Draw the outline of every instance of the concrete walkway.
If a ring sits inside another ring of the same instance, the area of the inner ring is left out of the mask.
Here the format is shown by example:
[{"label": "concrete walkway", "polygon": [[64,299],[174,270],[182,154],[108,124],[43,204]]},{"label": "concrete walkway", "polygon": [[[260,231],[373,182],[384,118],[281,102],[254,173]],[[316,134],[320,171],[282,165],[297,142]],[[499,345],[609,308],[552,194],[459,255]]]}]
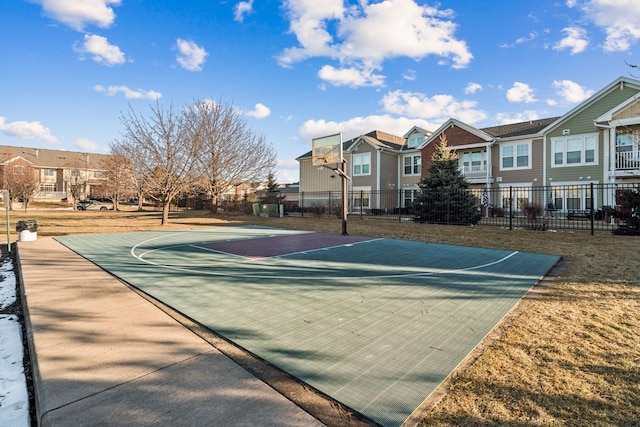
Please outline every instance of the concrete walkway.
[{"label": "concrete walkway", "polygon": [[21,273],[27,330],[33,367],[39,426],[121,425],[154,426],[317,426],[324,425],[260,380],[251,375],[208,343],[112,276],[49,237],[40,240],[18,243],[18,262]]}]

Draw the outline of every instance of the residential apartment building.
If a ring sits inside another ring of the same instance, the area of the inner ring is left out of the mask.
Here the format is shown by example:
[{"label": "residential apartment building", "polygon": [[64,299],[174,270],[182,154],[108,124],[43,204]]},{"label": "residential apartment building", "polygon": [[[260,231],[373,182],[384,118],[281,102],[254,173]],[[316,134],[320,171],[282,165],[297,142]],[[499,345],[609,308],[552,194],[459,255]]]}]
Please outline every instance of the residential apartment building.
[{"label": "residential apartment building", "polygon": [[104,162],[108,155],[69,151],[19,147],[0,145],[0,182],[5,183],[10,175],[33,173],[36,190],[32,200],[45,200],[58,201],[72,197],[70,186],[81,184],[81,199],[93,196],[103,196],[102,186],[105,178]]},{"label": "residential apartment building", "polygon": [[[592,200],[585,191],[587,184],[617,184],[640,183],[640,81],[625,77],[620,77],[562,116],[478,129],[453,117],[433,132],[415,126],[400,138],[377,130],[342,143],[348,172],[350,176],[351,210],[401,208],[410,205],[415,197],[420,179],[426,176],[434,151],[441,138],[446,138],[448,146],[458,153],[460,169],[473,191],[490,193],[490,205],[501,207],[507,202],[506,192],[516,190],[514,198],[519,201],[531,200],[531,187],[550,187],[544,203],[555,210],[576,210],[615,204],[613,193],[594,195]],[[297,158],[300,165],[300,193],[316,194],[321,191],[340,192],[340,181],[330,169],[312,167],[311,151]],[[393,194],[390,201],[385,193]]]}]

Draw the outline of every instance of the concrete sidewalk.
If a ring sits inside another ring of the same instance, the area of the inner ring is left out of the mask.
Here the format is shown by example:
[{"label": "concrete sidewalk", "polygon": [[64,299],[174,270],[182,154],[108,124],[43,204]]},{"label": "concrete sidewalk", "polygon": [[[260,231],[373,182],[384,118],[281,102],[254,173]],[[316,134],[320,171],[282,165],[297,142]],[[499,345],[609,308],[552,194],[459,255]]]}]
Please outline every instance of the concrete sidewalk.
[{"label": "concrete sidewalk", "polygon": [[21,274],[26,321],[34,376],[38,422],[42,426],[118,425],[227,426],[317,426],[324,425],[237,364],[154,305],[109,274],[49,237],[40,240],[18,243],[18,262]]}]

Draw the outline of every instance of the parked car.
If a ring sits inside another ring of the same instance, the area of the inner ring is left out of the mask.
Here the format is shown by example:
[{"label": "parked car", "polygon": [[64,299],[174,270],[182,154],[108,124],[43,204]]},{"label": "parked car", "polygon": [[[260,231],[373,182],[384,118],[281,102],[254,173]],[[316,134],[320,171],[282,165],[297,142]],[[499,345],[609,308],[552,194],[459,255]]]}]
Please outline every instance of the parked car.
[{"label": "parked car", "polygon": [[78,202],[77,207],[78,210],[101,210],[99,211],[113,210],[114,208],[113,204],[109,203],[102,202],[95,200],[87,200]]}]

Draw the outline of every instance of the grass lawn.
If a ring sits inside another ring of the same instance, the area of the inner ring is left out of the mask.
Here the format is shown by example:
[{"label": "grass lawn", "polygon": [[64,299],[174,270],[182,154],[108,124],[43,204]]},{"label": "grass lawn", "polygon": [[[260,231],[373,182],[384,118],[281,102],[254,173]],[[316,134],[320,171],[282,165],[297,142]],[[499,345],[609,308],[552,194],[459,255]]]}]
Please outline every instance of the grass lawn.
[{"label": "grass lawn", "polygon": [[[519,425],[523,426],[554,425],[604,426],[611,425],[640,425],[640,301],[640,236],[614,236],[609,232],[598,232],[593,236],[587,231],[542,232],[519,230],[510,231],[496,227],[458,227],[357,219],[348,220],[349,234],[532,252],[559,255],[572,260],[568,268],[540,297],[528,302],[480,355],[469,368],[457,372],[449,390],[423,420],[421,425]],[[172,212],[169,225],[160,226],[161,212],[99,212],[37,209],[30,211],[12,211],[9,228],[12,242],[16,240],[15,221],[34,218],[38,223],[38,237],[200,227],[230,224],[251,224],[334,233],[341,233],[341,221],[336,219],[298,218],[265,218],[237,215],[212,215],[200,211]],[[2,214],[0,222],[6,234],[6,219]]]}]

